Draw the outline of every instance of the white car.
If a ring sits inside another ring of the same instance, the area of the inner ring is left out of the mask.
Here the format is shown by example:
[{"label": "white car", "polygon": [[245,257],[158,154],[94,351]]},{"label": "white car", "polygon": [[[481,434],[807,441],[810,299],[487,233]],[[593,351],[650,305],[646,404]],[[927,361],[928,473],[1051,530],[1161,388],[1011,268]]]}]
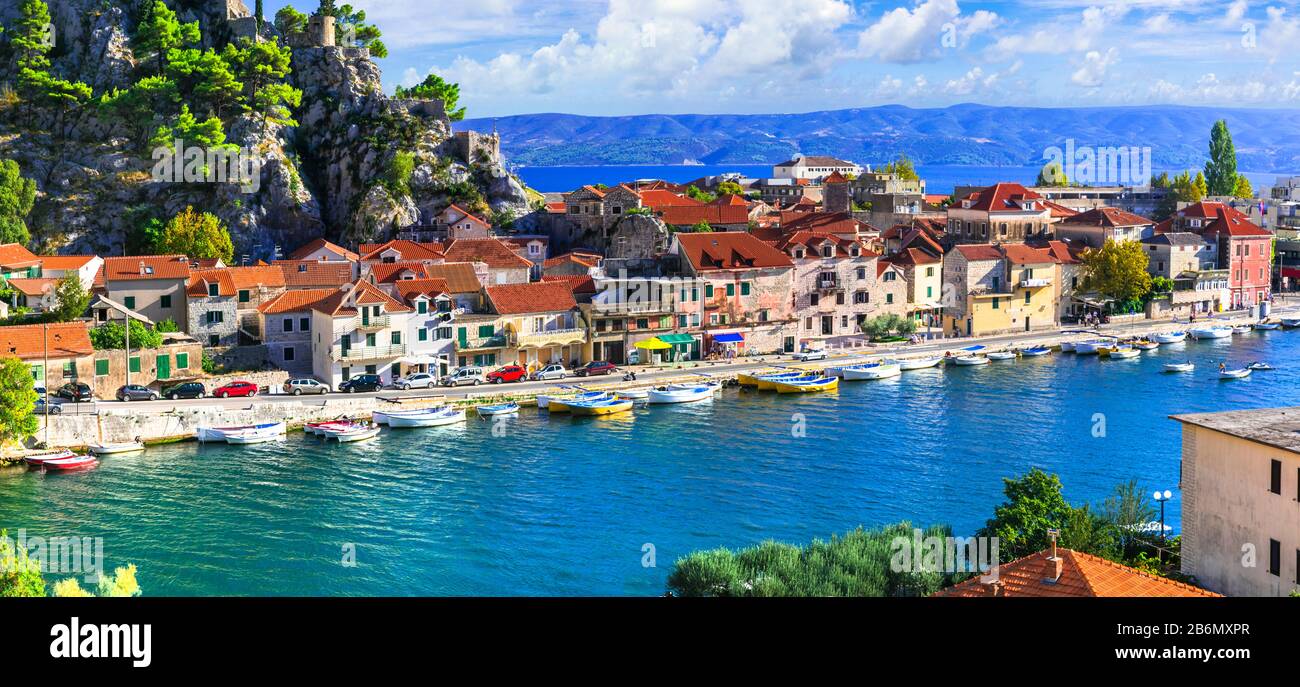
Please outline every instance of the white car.
[{"label": "white car", "polygon": [[827,352],[823,349],[816,350],[809,350],[800,352],[795,354],[794,359],[801,361],[824,360],[828,357]]},{"label": "white car", "polygon": [[393,385],[398,389],[407,390],[415,388],[422,388],[427,389],[437,385],[438,379],[433,375],[425,373],[415,373],[400,378],[394,381]]},{"label": "white car", "polygon": [[563,380],[568,376],[568,372],[561,364],[552,364],[532,374],[532,379],[541,381],[558,379]]},{"label": "white car", "polygon": [[331,390],[329,386],[321,383],[316,380],[307,378],[305,379],[291,379],[286,381],[282,387],[285,392],[296,396],[306,394],[329,394]]}]

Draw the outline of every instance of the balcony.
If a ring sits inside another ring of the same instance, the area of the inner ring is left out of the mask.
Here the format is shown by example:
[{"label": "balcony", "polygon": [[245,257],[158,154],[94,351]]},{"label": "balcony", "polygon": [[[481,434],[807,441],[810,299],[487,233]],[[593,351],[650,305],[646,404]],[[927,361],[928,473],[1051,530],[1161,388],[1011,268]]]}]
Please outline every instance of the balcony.
[{"label": "balcony", "polygon": [[376,331],[389,328],[391,321],[391,316],[387,314],[366,316],[358,315],[353,320],[353,328],[358,331]]},{"label": "balcony", "polygon": [[1049,278],[1043,277],[1037,278],[1024,278],[1020,280],[1019,284],[1021,288],[1039,288],[1048,286],[1051,282]]},{"label": "balcony", "polygon": [[511,333],[510,340],[511,347],[518,348],[543,348],[579,344],[585,342],[587,333],[585,328],[566,328],[523,334]]},{"label": "balcony", "polygon": [[364,346],[355,346],[344,349],[341,345],[332,347],[330,356],[331,360],[338,362],[347,362],[389,359],[404,356],[408,350],[405,344],[396,344],[370,347]]},{"label": "balcony", "polygon": [[818,289],[822,291],[833,290],[838,287],[838,280],[834,278],[818,278],[817,283]]}]

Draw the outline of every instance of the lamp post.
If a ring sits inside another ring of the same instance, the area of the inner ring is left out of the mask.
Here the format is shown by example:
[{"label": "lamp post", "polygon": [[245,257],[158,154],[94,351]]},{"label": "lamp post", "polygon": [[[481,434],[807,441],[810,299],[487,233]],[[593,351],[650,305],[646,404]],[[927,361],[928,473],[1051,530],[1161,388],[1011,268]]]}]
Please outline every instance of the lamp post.
[{"label": "lamp post", "polygon": [[[1167,541],[1165,525],[1165,503],[1172,498],[1172,492],[1168,490],[1154,492],[1153,497],[1160,505],[1160,535],[1163,543]],[[1158,552],[1158,558],[1162,563],[1163,550],[1163,545]]]}]

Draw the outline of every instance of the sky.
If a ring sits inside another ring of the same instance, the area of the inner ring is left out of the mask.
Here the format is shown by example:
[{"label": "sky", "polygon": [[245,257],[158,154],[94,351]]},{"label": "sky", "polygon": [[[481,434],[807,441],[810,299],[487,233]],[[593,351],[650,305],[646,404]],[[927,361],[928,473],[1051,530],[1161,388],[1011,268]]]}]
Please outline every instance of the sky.
[{"label": "sky", "polygon": [[[1246,0],[1024,0],[1020,2],[800,0],[351,0],[382,31],[391,56],[379,62],[387,89],[416,83],[431,71],[459,84],[470,118],[542,112],[606,115],[661,113],[763,113],[802,112],[894,104],[938,108],[959,103],[1052,107],[1168,104],[1300,108],[1300,2]],[[316,0],[289,2],[304,13],[317,7]],[[287,3],[282,0],[265,1],[268,16]]]}]

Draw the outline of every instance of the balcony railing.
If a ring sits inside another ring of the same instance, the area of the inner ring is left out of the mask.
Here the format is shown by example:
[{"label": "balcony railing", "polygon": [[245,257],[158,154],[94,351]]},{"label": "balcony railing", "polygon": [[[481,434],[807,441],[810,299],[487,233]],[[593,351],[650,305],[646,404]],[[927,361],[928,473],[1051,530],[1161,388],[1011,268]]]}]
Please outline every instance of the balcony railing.
[{"label": "balcony railing", "polygon": [[831,279],[819,278],[817,281],[819,290],[832,290],[838,287],[838,283],[836,279]]},{"label": "balcony railing", "polygon": [[391,316],[386,314],[366,316],[358,315],[354,318],[353,325],[354,329],[363,331],[388,329],[391,323]]},{"label": "balcony railing", "polygon": [[1020,280],[1020,286],[1024,288],[1038,288],[1047,286],[1051,283],[1049,278],[1040,277],[1038,278],[1024,278]]},{"label": "balcony railing", "polygon": [[331,348],[331,359],[335,361],[349,361],[376,360],[399,357],[406,354],[407,348],[405,344],[395,344],[390,345],[367,347],[369,346],[354,346],[346,349],[337,345]]},{"label": "balcony railing", "polygon": [[569,345],[583,342],[586,338],[586,328],[568,328],[523,334],[516,334],[512,333],[510,342],[512,347],[521,348],[542,348],[559,345]]}]

